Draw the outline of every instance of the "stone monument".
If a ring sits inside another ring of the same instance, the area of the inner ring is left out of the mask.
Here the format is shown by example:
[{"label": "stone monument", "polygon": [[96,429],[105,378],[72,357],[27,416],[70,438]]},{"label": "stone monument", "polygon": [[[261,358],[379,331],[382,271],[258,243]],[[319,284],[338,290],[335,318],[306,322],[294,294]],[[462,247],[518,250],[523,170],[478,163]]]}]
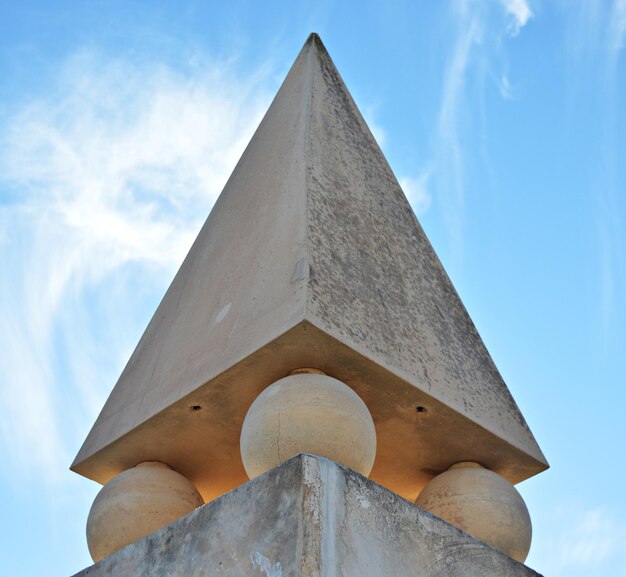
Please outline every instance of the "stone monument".
[{"label": "stone monument", "polygon": [[74,471],[104,485],[89,513],[87,532],[90,551],[97,564],[79,575],[246,575],[285,576],[466,575],[536,575],[522,564],[530,547],[531,527],[527,509],[513,485],[549,467],[386,161],[318,36],[310,35],[159,306],[71,467]]}]

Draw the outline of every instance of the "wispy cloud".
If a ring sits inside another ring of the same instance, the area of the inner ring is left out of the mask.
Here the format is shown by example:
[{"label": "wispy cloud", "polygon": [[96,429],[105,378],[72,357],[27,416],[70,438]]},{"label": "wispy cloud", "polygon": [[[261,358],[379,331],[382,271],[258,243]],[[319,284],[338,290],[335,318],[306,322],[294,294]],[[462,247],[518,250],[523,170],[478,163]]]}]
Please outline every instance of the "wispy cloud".
[{"label": "wispy cloud", "polygon": [[15,470],[26,472],[42,467],[48,480],[68,466],[70,448],[98,411],[115,372],[128,351],[111,329],[117,321],[109,315],[112,301],[138,304],[141,295],[150,294],[154,282],[162,286],[184,255],[269,103],[268,78],[262,74],[241,79],[228,64],[208,61],[184,72],[147,62],[111,61],[96,53],[80,53],[67,62],[49,93],[14,110],[1,130],[4,134],[0,156],[0,255],[4,268],[0,283],[0,342],[4,343],[0,361],[0,428],[3,452]]},{"label": "wispy cloud", "polygon": [[545,534],[533,544],[533,561],[539,570],[556,577],[565,576],[596,574],[606,574],[607,569],[612,568],[614,577],[626,575],[625,571],[615,574],[614,570],[623,554],[623,544],[626,539],[626,523],[605,507],[585,508],[579,503],[553,512],[551,521],[559,527],[559,531]]},{"label": "wispy cloud", "polygon": [[502,0],[502,3],[511,20],[507,28],[508,32],[513,36],[518,35],[520,31],[528,22],[533,17],[533,13],[527,1],[525,0]]},{"label": "wispy cloud", "polygon": [[624,40],[626,33],[626,0],[614,0],[610,17],[610,45],[612,50],[621,50],[624,46]]},{"label": "wispy cloud", "polygon": [[597,58],[607,58],[607,48],[609,52],[620,48],[623,39],[624,27],[624,0],[609,0],[605,2],[600,2],[596,0],[580,0],[576,2],[562,2],[562,14],[566,24],[566,50],[576,59],[572,63],[572,69],[574,74],[580,75],[585,68],[596,70],[599,64]]},{"label": "wispy cloud", "polygon": [[372,134],[380,147],[383,148],[386,142],[386,133],[383,127],[379,123],[376,118],[377,114],[377,107],[371,106],[372,105],[364,107],[361,111],[366,122]]},{"label": "wispy cloud", "polygon": [[511,85],[507,75],[503,74],[501,77],[499,84],[500,93],[503,99],[508,100],[513,99],[513,93]]},{"label": "wispy cloud", "polygon": [[455,2],[452,6],[452,14],[456,21],[457,33],[445,70],[437,132],[436,159],[433,163],[439,185],[438,190],[444,216],[458,260],[462,252],[463,206],[465,193],[464,170],[464,157],[460,137],[460,115],[462,114],[468,70],[470,64],[472,51],[479,45],[482,37],[484,20],[481,10],[474,9],[464,2]]},{"label": "wispy cloud", "polygon": [[455,31],[444,71],[440,105],[431,160],[426,161],[429,168],[430,190],[441,211],[451,242],[453,258],[459,264],[462,259],[463,245],[464,214],[466,200],[468,159],[487,165],[487,171],[492,172],[486,149],[479,149],[482,158],[475,158],[476,151],[467,148],[466,142],[471,141],[470,131],[481,134],[486,142],[484,119],[484,96],[487,90],[494,89],[505,100],[514,100],[514,90],[506,58],[506,41],[512,37],[517,36],[533,17],[530,5],[526,0],[502,0],[498,4],[487,1],[466,2],[459,0],[451,0],[449,4],[449,21]]},{"label": "wispy cloud", "polygon": [[577,565],[581,564],[593,566],[602,562],[620,549],[626,539],[626,525],[615,520],[609,512],[603,509],[593,509],[583,513],[567,534],[562,536],[559,548],[559,556],[563,565]]},{"label": "wispy cloud", "polygon": [[417,178],[408,177],[400,178],[399,182],[413,209],[417,216],[424,214],[430,206],[432,198],[429,188],[429,181],[432,175],[433,168],[429,166],[424,169]]},{"label": "wispy cloud", "polygon": [[597,309],[602,327],[602,347],[605,355],[613,354],[616,331],[623,331],[623,324],[620,320],[626,312],[621,296],[626,289],[626,264],[623,258],[623,248],[626,243],[626,224],[623,207],[623,173],[618,155],[621,136],[618,127],[624,114],[620,99],[622,90],[624,37],[626,33],[626,0],[614,0],[610,2],[596,2],[592,0],[581,0],[581,3],[564,3],[563,14],[567,24],[565,52],[569,57],[570,70],[568,92],[571,123],[577,125],[581,112],[584,117],[594,116],[594,123],[589,135],[588,168],[592,176],[587,186],[587,191],[595,206],[595,216],[597,248]]}]

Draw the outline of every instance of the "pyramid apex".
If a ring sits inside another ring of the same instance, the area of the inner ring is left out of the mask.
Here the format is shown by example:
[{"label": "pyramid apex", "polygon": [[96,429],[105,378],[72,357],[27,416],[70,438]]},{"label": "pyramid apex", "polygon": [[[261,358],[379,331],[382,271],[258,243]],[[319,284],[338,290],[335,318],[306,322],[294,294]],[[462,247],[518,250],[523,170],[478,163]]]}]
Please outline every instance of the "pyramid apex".
[{"label": "pyramid apex", "polygon": [[305,43],[306,44],[310,44],[315,43],[323,46],[323,43],[321,39],[319,34],[315,32],[311,32],[308,37]]},{"label": "pyramid apex", "polygon": [[302,51],[303,52],[308,49],[312,49],[317,54],[331,60],[330,56],[319,34],[315,32],[311,32],[303,46]]}]

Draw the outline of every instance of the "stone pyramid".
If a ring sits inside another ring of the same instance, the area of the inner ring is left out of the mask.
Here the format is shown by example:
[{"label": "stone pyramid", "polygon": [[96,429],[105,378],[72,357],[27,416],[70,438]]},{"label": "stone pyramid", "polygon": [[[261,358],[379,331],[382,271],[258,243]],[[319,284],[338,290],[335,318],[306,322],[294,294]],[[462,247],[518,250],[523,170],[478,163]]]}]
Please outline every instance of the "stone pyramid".
[{"label": "stone pyramid", "polygon": [[457,461],[475,460],[516,483],[547,468],[545,459],[385,159],[318,36],[313,34],[307,41],[175,277],[72,465],[72,470],[102,483],[144,459],[167,462],[194,483],[207,501],[246,481],[239,453],[239,436],[246,411],[261,389],[299,367],[317,367],[352,387],[366,403],[377,427],[378,449],[371,479],[412,500],[428,480]]}]

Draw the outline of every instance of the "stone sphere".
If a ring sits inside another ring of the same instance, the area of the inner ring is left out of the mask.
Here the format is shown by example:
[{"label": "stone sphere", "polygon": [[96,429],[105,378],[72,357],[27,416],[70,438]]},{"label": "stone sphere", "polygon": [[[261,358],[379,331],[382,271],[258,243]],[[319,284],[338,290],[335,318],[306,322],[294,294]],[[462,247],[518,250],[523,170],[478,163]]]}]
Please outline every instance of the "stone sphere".
[{"label": "stone sphere", "polygon": [[172,522],[203,504],[203,499],[191,482],[182,475],[174,471],[166,464],[154,461],[147,461],[117,475],[106,484],[97,495],[89,513],[87,524],[87,539],[89,551],[95,563],[129,544]]},{"label": "stone sphere", "polygon": [[417,505],[494,547],[516,560],[522,562],[526,559],[530,547],[532,532],[530,517],[526,505],[517,490],[506,479],[476,463],[465,462],[457,464],[431,480],[416,499]]},{"label": "stone sphere", "polygon": [[373,420],[365,403],[350,387],[338,380],[323,374],[314,374],[310,372],[304,373],[295,372],[267,387],[252,404],[244,420],[240,442],[241,455],[246,472],[250,478],[256,477],[299,453],[309,453],[324,457],[344,465],[366,476],[371,472],[376,452],[376,434]]}]

